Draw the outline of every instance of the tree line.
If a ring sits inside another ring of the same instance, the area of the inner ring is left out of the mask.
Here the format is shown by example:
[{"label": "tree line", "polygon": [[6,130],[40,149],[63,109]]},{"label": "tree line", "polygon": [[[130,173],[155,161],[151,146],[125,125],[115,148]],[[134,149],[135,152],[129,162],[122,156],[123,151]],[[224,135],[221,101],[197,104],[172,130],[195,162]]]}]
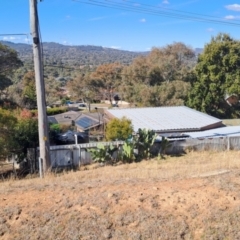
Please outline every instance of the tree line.
[{"label": "tree line", "polygon": [[[160,48],[152,48],[148,55],[137,56],[134,60],[126,65],[120,62],[106,63],[84,70],[77,68],[66,68],[70,78],[59,79],[58,69],[45,69],[44,75],[47,104],[52,105],[55,101],[63,100],[67,93],[74,100],[81,100],[92,102],[106,99],[111,102],[117,97],[129,102],[134,106],[145,107],[184,105],[220,118],[236,118],[240,116],[239,96],[240,92],[240,42],[227,34],[220,33],[205,45],[203,52],[197,56],[192,48],[179,41]],[[32,69],[23,64],[16,51],[0,43],[0,126],[2,133],[0,142],[6,143],[9,135],[16,137],[10,141],[12,146],[17,143],[16,138],[21,136],[28,141],[32,140],[26,135],[19,133],[21,124],[25,125],[21,129],[27,132],[27,126],[31,126],[28,131],[34,133],[34,123],[30,123],[32,116],[25,112],[25,117],[21,117],[23,112],[36,107],[36,95],[34,75]]]},{"label": "tree line", "polygon": [[[160,48],[153,47],[147,56],[138,56],[131,62],[126,65],[120,62],[106,63],[97,66],[91,69],[70,68],[64,67],[66,74],[64,78],[60,76],[58,68],[52,69],[44,69],[44,73],[47,104],[50,105],[59,100],[63,99],[66,93],[74,100],[83,99],[90,102],[102,100],[108,100],[113,101],[115,95],[135,106],[161,106],[186,105],[216,117],[225,118],[239,117],[239,84],[240,42],[227,34],[221,33],[214,37],[212,37],[211,41],[205,45],[203,52],[196,56],[194,49],[180,42],[176,42]],[[23,64],[15,51],[8,47],[0,44],[0,77],[1,81],[0,94],[0,101],[7,99],[23,108],[34,108],[36,104],[35,81],[32,69]]]},{"label": "tree line", "polygon": [[80,97],[92,100],[95,98],[106,99],[112,101],[114,94],[119,94],[120,98],[131,103],[135,106],[163,106],[184,105],[220,118],[236,118],[240,116],[239,99],[240,89],[239,85],[240,77],[240,70],[239,66],[240,62],[240,41],[236,40],[224,33],[220,33],[216,37],[212,37],[210,43],[206,44],[202,53],[196,56],[194,50],[182,43],[178,42],[171,44],[161,48],[153,48],[147,56],[140,56],[134,59],[132,63],[126,66],[119,63],[112,63],[100,65],[92,72],[81,74],[67,82],[67,88],[73,97]]}]

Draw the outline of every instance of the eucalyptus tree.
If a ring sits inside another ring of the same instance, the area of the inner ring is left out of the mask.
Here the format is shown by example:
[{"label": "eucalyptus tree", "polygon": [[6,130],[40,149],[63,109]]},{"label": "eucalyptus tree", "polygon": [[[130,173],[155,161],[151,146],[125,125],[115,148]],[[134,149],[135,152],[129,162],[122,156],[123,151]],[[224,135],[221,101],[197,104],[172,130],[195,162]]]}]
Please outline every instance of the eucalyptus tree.
[{"label": "eucalyptus tree", "polygon": [[[211,39],[211,42],[205,45],[203,53],[199,55],[198,61],[195,69],[196,79],[191,83],[192,87],[187,99],[186,104],[191,107],[214,116],[223,118],[228,117],[239,117],[240,115],[239,101],[240,93],[240,41],[234,39],[226,34],[221,33]],[[228,104],[226,101],[226,96],[233,96],[238,100],[232,104]]]},{"label": "eucalyptus tree", "polygon": [[15,70],[21,66],[22,66],[22,62],[21,61],[18,57],[18,55],[16,51],[0,43],[0,91],[1,95],[0,97],[4,97],[4,90],[11,85],[12,85],[12,81],[11,78],[13,74],[14,70]]}]

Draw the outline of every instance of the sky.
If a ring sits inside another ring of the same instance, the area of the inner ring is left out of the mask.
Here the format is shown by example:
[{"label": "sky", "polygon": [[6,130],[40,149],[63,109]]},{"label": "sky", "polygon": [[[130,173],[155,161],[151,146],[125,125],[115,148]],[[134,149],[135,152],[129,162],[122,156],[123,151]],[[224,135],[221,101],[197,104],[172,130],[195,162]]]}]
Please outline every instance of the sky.
[{"label": "sky", "polygon": [[[193,48],[203,48],[205,44],[209,43],[212,37],[221,32],[227,33],[234,38],[240,40],[240,0],[44,0],[38,3],[38,7],[42,41],[45,42],[55,42],[66,45],[91,45],[100,46],[132,51],[148,51],[155,47],[162,47],[175,42],[182,42]],[[22,42],[31,44],[32,40],[30,32],[29,7],[29,0],[0,0],[1,5],[0,12],[0,40],[5,40],[15,42]],[[5,34],[27,34],[25,35],[3,35]]]}]

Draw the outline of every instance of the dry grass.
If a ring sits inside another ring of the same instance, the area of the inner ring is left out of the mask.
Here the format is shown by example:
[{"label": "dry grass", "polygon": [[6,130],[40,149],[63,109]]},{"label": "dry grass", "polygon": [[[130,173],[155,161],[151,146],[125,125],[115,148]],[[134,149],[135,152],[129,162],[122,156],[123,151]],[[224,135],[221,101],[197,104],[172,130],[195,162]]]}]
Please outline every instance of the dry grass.
[{"label": "dry grass", "polygon": [[8,163],[0,162],[0,174],[4,174],[2,173],[13,170],[13,164],[12,163]]},{"label": "dry grass", "polygon": [[226,119],[222,120],[223,124],[227,125],[228,126],[239,126],[240,124],[240,119]]},{"label": "dry grass", "polygon": [[147,239],[240,239],[240,229],[238,225],[240,218],[240,152],[231,151],[227,152],[191,152],[181,157],[168,157],[164,160],[154,159],[137,163],[100,167],[96,164],[87,166],[76,172],[66,172],[59,174],[50,174],[43,179],[31,178],[18,181],[11,179],[0,184],[0,239]]},{"label": "dry grass", "polygon": [[75,178],[80,178],[84,180],[97,179],[106,179],[113,180],[123,178],[137,178],[146,179],[150,178],[167,179],[169,180],[179,178],[188,178],[200,176],[203,174],[219,171],[220,172],[226,170],[230,171],[240,169],[240,152],[234,151],[230,151],[228,152],[200,152],[202,153],[190,152],[183,156],[177,156],[173,157],[167,156],[165,160],[156,158],[151,160],[148,160],[137,163],[126,164],[122,164],[117,166],[110,166],[100,167],[96,164],[83,167],[83,169],[87,169],[89,171],[82,171],[66,175],[62,177],[64,180],[65,176],[69,181],[72,177]]},{"label": "dry grass", "polygon": [[154,158],[156,159],[146,160],[138,163],[120,164],[116,166],[106,166],[102,167],[97,164],[82,166],[81,171],[65,171],[61,173],[50,173],[43,179],[39,179],[35,174],[32,178],[30,174],[27,178],[19,181],[14,178],[7,178],[0,186],[0,192],[9,186],[22,187],[26,188],[31,187],[51,186],[57,184],[61,184],[78,182],[80,178],[81,181],[106,180],[112,181],[120,179],[147,179],[152,178],[162,180],[168,180],[192,178],[204,176],[209,176],[226,172],[240,170],[240,151],[228,151],[224,152],[190,152],[182,156],[168,156],[164,159]]}]

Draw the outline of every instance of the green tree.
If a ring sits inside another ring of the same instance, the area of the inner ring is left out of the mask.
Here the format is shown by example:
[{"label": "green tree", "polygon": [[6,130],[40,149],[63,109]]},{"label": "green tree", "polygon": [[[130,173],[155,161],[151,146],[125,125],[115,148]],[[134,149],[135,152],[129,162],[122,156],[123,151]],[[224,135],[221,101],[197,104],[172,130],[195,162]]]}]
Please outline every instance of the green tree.
[{"label": "green tree", "polygon": [[235,40],[228,35],[220,33],[215,37],[213,37],[210,43],[205,46],[203,53],[199,55],[198,62],[195,69],[196,79],[192,83],[192,88],[188,96],[186,103],[188,106],[217,117],[223,118],[230,117],[240,117],[239,108],[239,102],[237,102],[231,106],[225,100],[226,95],[235,95],[239,100],[240,92],[240,41]]},{"label": "green tree", "polygon": [[81,74],[80,75],[69,81],[68,80],[67,87],[68,91],[71,96],[71,99],[73,99],[77,100],[82,99],[82,101],[90,103],[97,99],[100,92],[104,85],[103,84],[101,80],[99,79],[90,78],[89,75],[85,75]]},{"label": "green tree", "polygon": [[186,98],[189,90],[190,90],[190,84],[189,82],[179,81],[172,81],[170,82],[164,82],[160,85],[151,86],[144,84],[138,84],[134,87],[129,86],[129,87],[125,86],[125,90],[123,96],[126,99],[132,103],[134,103],[138,106],[144,106],[148,107],[155,106],[176,106],[183,105]]},{"label": "green tree", "polygon": [[112,119],[107,125],[106,130],[106,138],[108,141],[121,140],[125,140],[129,138],[133,131],[133,127],[131,122],[132,121],[124,117],[120,119],[116,118]]},{"label": "green tree", "polygon": [[0,160],[4,160],[14,148],[14,139],[13,141],[14,128],[17,122],[17,118],[13,116],[12,112],[8,110],[3,110],[5,109],[0,108]]},{"label": "green tree", "polygon": [[33,118],[22,118],[24,119],[19,119],[17,123],[14,128],[13,141],[14,139],[14,148],[12,152],[16,153],[18,157],[18,161],[22,161],[27,155],[27,150],[28,148],[37,147],[39,143],[38,134],[38,124],[37,119]]},{"label": "green tree", "polygon": [[193,69],[196,63],[196,59],[195,52],[189,47],[182,43],[178,42],[159,48],[153,48],[149,54],[149,55],[136,58],[131,65],[124,67],[123,72],[121,85],[119,89],[123,99],[132,103],[142,106],[182,105],[187,97],[187,93],[189,89],[190,83],[194,81],[195,74],[193,73]]},{"label": "green tree", "polygon": [[11,85],[12,85],[12,81],[11,78],[13,75],[14,70],[15,70],[21,66],[22,66],[22,63],[20,59],[18,58],[17,53],[16,51],[0,43],[0,91],[1,95],[0,97],[4,97],[4,90]]},{"label": "green tree", "polygon": [[118,86],[120,85],[121,81],[121,73],[123,66],[119,63],[112,63],[108,64],[105,64],[98,66],[96,70],[91,74],[90,78],[93,84],[90,85],[96,85],[95,82],[99,82],[97,84],[102,86],[100,90],[100,92],[103,97],[103,99],[105,99],[109,100],[112,105],[113,98],[114,96],[114,92],[117,92]]},{"label": "green tree", "polygon": [[17,53],[16,51],[0,43],[0,73],[4,75],[4,76],[8,76],[12,74],[15,69],[16,69],[23,65],[22,64],[21,60],[18,58]]},{"label": "green tree", "polygon": [[23,87],[22,96],[23,102],[25,107],[30,108],[30,109],[36,107],[37,105],[36,87],[35,80],[35,76],[34,72],[29,72],[25,74],[23,80]]},{"label": "green tree", "polygon": [[60,100],[61,94],[62,96],[60,87],[61,83],[60,82],[55,80],[55,79],[51,77],[49,78],[45,78],[45,89],[46,99],[47,105],[52,105],[59,100]]},{"label": "green tree", "polygon": [[37,119],[33,117],[30,111],[25,109],[23,110],[14,110],[14,112],[0,108],[0,160],[4,160],[8,156],[14,154],[18,157],[18,161],[22,160],[26,157],[28,148],[38,146],[38,124]]},{"label": "green tree", "polygon": [[195,65],[196,61],[195,53],[193,49],[180,42],[176,42],[166,46],[162,48],[153,48],[148,57],[148,61],[150,66],[156,71],[162,75],[158,74],[159,78],[159,81],[163,81],[168,82],[178,80],[187,81],[189,73]]}]

